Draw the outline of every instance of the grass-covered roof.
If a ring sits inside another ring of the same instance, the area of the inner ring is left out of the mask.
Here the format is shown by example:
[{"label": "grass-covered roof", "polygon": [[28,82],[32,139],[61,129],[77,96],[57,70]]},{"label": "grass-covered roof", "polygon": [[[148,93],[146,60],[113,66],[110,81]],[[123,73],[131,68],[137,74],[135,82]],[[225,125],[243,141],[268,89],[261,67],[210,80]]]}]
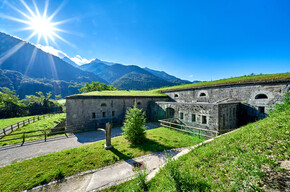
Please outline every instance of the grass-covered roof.
[{"label": "grass-covered roof", "polygon": [[135,97],[142,96],[153,96],[151,97],[160,96],[166,96],[165,94],[157,90],[144,91],[130,90],[116,90],[112,91],[97,91],[85,93],[73,95],[74,96],[137,96]]},{"label": "grass-covered roof", "polygon": [[253,83],[270,82],[274,82],[289,81],[290,83],[290,73],[278,73],[276,74],[265,74],[255,75],[251,75],[236,77],[229,78],[211,81],[206,81],[197,83],[180,85],[176,86],[168,87],[161,88],[156,90],[162,92],[179,90],[186,89],[202,87],[207,87],[223,85],[246,84]]}]

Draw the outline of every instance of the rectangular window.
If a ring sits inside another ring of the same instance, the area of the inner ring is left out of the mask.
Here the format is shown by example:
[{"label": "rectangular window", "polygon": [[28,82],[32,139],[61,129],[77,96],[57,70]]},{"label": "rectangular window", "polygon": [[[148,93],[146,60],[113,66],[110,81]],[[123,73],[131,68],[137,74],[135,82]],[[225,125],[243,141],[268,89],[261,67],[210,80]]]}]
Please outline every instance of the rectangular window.
[{"label": "rectangular window", "polygon": [[115,111],[112,111],[112,117],[116,116],[115,115]]},{"label": "rectangular window", "polygon": [[183,119],[183,113],[180,113],[180,119]]},{"label": "rectangular window", "polygon": [[94,111],[92,114],[92,119],[95,119],[96,117],[96,115]]},{"label": "rectangular window", "polygon": [[196,115],[194,114],[192,114],[192,122],[196,122]]},{"label": "rectangular window", "polygon": [[106,112],[103,112],[102,115],[102,117],[106,117]]},{"label": "rectangular window", "polygon": [[202,124],[207,124],[207,116],[202,116]]},{"label": "rectangular window", "polygon": [[264,114],[265,112],[265,107],[258,107],[258,109],[259,113],[260,113]]}]

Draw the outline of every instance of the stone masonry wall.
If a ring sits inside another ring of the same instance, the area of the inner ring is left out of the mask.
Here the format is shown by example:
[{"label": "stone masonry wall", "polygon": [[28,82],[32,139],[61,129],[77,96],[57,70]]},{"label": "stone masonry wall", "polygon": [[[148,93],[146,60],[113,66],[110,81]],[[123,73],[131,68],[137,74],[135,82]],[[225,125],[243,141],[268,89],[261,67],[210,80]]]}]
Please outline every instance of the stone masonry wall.
[{"label": "stone masonry wall", "polygon": [[[288,90],[289,93],[290,86],[290,82],[285,82],[283,83],[270,83],[242,85],[217,86],[213,87],[197,88],[191,88],[193,89],[171,91],[165,92],[171,99],[172,101],[181,102],[205,102],[214,103],[220,101],[224,99],[229,98],[236,100],[248,105],[253,108],[255,108],[258,114],[259,107],[264,107],[266,113],[270,109],[273,104],[281,102],[283,97]],[[263,99],[256,99],[255,97],[260,94],[265,94],[269,98]]]},{"label": "stone masonry wall", "polygon": [[121,97],[123,98],[115,97],[90,97],[74,98],[73,95],[70,99],[69,96],[66,100],[67,120],[67,126],[69,130],[84,129],[94,128],[98,126],[96,125],[102,126],[107,122],[120,123],[124,120],[125,113],[128,108],[133,106],[136,100],[137,108],[142,108],[149,116],[151,115],[146,112],[152,102],[163,100],[165,101],[168,100],[167,97],[141,97],[143,98],[138,97],[134,98],[135,97]]}]

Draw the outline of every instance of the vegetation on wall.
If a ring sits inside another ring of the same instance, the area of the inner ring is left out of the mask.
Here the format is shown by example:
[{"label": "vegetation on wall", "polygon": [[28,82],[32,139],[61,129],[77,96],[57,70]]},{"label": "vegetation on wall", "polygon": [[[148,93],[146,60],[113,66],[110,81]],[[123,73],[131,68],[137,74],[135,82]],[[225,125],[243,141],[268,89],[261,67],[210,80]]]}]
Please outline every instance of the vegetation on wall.
[{"label": "vegetation on wall", "polygon": [[255,75],[253,74],[236,77],[229,78],[211,81],[205,81],[192,84],[186,84],[169,87],[167,87],[161,88],[156,90],[161,91],[170,91],[188,88],[193,88],[201,86],[208,86],[213,85],[230,84],[237,83],[241,84],[250,82],[254,82],[258,83],[262,81],[267,81],[284,80],[290,80],[290,73],[278,73],[274,74],[263,74]]}]

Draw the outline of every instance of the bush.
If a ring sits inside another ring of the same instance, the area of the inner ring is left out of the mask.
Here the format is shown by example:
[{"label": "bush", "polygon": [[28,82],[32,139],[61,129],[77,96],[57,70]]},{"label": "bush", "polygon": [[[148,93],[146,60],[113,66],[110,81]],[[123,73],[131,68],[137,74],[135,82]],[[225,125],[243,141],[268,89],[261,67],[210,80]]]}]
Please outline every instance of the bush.
[{"label": "bush", "polygon": [[145,136],[145,129],[146,131],[145,122],[146,124],[145,113],[141,110],[143,109],[138,109],[136,106],[136,101],[133,107],[128,109],[126,113],[124,124],[122,128],[123,132],[124,130],[123,136],[129,141],[133,144],[140,144],[145,141],[146,137]]},{"label": "bush", "polygon": [[283,102],[280,104],[275,104],[272,111],[271,110],[270,115],[274,115],[272,114],[277,113],[284,111],[289,110],[290,106],[290,94],[288,91],[285,95],[284,99],[283,97]]}]

